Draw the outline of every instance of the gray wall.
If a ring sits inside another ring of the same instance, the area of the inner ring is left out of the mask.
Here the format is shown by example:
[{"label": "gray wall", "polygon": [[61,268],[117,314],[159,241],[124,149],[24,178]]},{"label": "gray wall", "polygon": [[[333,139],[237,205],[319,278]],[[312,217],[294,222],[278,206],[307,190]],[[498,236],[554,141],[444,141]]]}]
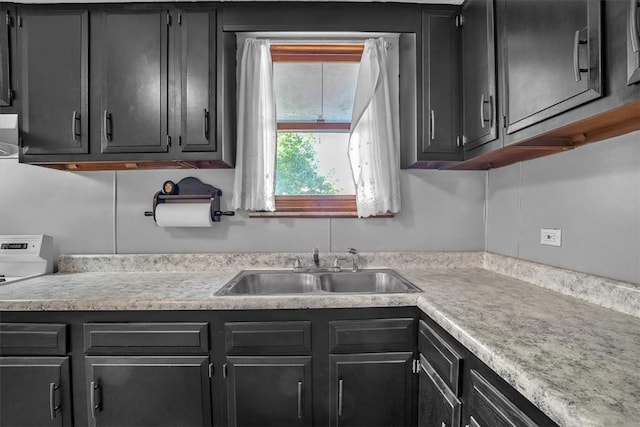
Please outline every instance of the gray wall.
[{"label": "gray wall", "polygon": [[[525,162],[489,171],[487,199],[488,212],[487,229],[487,250],[493,252],[621,280],[640,283],[640,131],[603,142],[593,144],[564,153]],[[540,231],[542,227],[562,229],[562,247],[540,245]]]},{"label": "gray wall", "polygon": [[14,159],[1,159],[0,164],[0,234],[43,233],[53,235],[57,254],[227,252],[232,251],[258,252],[309,251],[316,245],[323,251],[345,251],[348,246],[365,251],[484,250],[484,215],[486,172],[403,171],[401,175],[402,211],[392,219],[249,219],[246,214],[226,217],[212,228],[164,228],[156,226],[152,219],[143,216],[144,211],[151,209],[153,195],[167,178],[176,181],[187,176],[194,176],[223,190],[221,208],[226,211],[229,207],[233,184],[233,170],[206,170],[184,171],[177,170],[74,173],[20,164]]}]

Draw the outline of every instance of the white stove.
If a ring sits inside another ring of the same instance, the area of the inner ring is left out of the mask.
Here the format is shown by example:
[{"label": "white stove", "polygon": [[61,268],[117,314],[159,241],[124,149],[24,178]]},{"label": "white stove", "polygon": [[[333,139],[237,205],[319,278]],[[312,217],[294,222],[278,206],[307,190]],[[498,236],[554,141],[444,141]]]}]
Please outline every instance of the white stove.
[{"label": "white stove", "polygon": [[0,286],[53,272],[53,246],[51,236],[43,235],[0,235]]}]

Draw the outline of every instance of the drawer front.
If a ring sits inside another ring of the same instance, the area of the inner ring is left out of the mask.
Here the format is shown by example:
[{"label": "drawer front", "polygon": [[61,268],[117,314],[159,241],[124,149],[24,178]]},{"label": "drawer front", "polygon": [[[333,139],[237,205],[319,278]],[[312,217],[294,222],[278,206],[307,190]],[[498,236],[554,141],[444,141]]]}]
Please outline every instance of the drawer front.
[{"label": "drawer front", "polygon": [[436,331],[421,320],[419,323],[419,350],[437,373],[448,385],[457,397],[460,395],[460,373],[462,358],[446,341],[444,337],[437,333]]},{"label": "drawer front", "polygon": [[476,427],[493,426],[505,426],[538,427],[538,425],[498,390],[486,379],[475,370],[470,370],[471,386],[471,392],[469,398],[469,409],[471,425]]},{"label": "drawer front", "polygon": [[86,354],[106,354],[111,353],[126,354],[149,353],[157,354],[194,353],[204,353],[209,351],[208,323],[163,323],[155,322],[153,323],[90,323],[84,325],[84,345]]},{"label": "drawer front", "polygon": [[63,355],[67,353],[66,330],[66,324],[32,323],[0,323],[0,354],[5,355]]},{"label": "drawer front", "polygon": [[225,323],[225,346],[227,355],[248,355],[259,354],[263,355],[274,354],[298,354],[311,352],[311,321],[278,321],[276,322],[231,322]]},{"label": "drawer front", "polygon": [[397,318],[392,319],[346,320],[333,321],[329,322],[330,346],[330,352],[337,353],[372,352],[389,351],[413,351],[415,339],[415,321],[411,318]]}]

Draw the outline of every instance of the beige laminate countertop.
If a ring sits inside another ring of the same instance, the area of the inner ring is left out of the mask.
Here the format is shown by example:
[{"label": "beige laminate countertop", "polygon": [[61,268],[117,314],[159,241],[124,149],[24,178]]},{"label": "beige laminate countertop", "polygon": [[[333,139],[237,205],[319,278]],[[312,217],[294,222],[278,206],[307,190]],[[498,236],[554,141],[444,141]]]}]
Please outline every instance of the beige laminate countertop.
[{"label": "beige laminate countertop", "polygon": [[[215,271],[167,271],[155,272],[131,271],[131,259],[117,259],[119,272],[114,270],[112,258],[108,267],[93,265],[95,271],[86,271],[85,267],[65,269],[79,272],[45,276],[0,287],[0,311],[29,310],[205,310],[417,306],[561,426],[640,426],[640,317],[605,308],[609,300],[594,299],[598,305],[499,273],[505,265],[519,264],[515,260],[484,253],[463,254],[439,255],[427,259],[413,255],[370,258],[364,267],[391,267],[423,290],[423,294],[270,296],[246,297],[214,296],[216,292],[240,270],[235,262],[219,260]],[[632,284],[609,281],[610,288],[625,294],[617,297],[626,311],[636,313],[639,286]],[[535,282],[534,269],[546,267],[524,262],[514,276],[528,276]],[[243,262],[248,268],[268,268],[280,262],[279,258],[271,262]],[[563,279],[563,285],[581,296],[600,291],[586,291]],[[562,272],[545,270],[546,277],[557,278]],[[578,283],[586,281],[580,273],[575,273]],[[599,285],[606,279],[594,278]]]}]

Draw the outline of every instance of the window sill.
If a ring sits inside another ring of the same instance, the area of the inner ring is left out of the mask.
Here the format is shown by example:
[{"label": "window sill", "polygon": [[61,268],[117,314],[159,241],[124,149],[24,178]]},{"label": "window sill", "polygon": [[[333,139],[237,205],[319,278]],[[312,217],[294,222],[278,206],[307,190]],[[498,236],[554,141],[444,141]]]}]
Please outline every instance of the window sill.
[{"label": "window sill", "polygon": [[[355,199],[355,195],[344,195],[340,196],[276,196],[276,211],[272,212],[252,212],[249,218],[357,218],[357,211]],[[394,214],[387,214],[370,217],[371,218],[392,218]]]}]

